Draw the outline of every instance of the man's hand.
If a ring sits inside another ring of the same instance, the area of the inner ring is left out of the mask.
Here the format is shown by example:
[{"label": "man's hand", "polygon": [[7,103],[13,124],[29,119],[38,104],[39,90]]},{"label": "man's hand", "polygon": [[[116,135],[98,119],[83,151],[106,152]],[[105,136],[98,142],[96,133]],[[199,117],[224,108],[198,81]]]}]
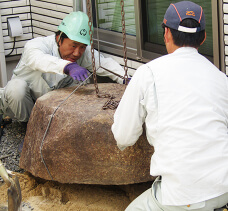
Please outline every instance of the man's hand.
[{"label": "man's hand", "polygon": [[73,62],[68,64],[64,67],[64,73],[71,76],[74,80],[83,81],[88,77],[89,73],[87,69],[80,66],[77,63]]}]

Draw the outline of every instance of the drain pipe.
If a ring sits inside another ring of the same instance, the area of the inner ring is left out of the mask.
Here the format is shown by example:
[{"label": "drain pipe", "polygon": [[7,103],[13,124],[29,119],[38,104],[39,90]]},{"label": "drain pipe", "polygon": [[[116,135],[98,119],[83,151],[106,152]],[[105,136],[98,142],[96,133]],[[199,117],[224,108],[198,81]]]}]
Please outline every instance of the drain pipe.
[{"label": "drain pipe", "polygon": [[1,81],[0,86],[2,87],[6,86],[7,82],[6,64],[5,56],[4,45],[3,37],[1,15],[0,13],[0,73]]}]

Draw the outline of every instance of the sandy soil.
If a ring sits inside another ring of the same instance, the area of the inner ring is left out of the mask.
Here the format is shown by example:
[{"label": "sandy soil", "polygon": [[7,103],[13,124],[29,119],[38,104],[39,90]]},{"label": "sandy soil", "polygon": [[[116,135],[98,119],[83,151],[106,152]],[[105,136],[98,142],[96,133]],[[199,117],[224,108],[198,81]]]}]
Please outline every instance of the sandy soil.
[{"label": "sandy soil", "polygon": [[[37,211],[83,211],[120,211],[125,209],[131,201],[151,186],[151,182],[121,186],[110,186],[96,185],[74,184],[61,184],[56,182],[39,179],[34,177],[28,173],[15,173],[19,179],[22,193],[22,200],[23,204],[22,211],[28,211],[32,210]],[[5,183],[4,185],[0,186],[0,211],[6,210],[7,204],[7,187]]]}]

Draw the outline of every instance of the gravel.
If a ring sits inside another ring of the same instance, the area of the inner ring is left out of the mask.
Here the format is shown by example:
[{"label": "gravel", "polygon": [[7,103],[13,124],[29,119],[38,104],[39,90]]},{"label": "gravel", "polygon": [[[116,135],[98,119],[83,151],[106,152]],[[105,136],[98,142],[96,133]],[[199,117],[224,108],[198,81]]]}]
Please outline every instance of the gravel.
[{"label": "gravel", "polygon": [[[0,159],[5,167],[5,168],[14,172],[19,172],[21,173],[25,171],[19,167],[19,163],[20,155],[18,148],[19,144],[23,141],[26,131],[27,124],[18,122],[19,121],[13,120],[12,123],[8,124],[4,127],[4,132],[2,138],[1,136],[0,145]],[[0,176],[0,182],[2,182],[2,178]]]}]

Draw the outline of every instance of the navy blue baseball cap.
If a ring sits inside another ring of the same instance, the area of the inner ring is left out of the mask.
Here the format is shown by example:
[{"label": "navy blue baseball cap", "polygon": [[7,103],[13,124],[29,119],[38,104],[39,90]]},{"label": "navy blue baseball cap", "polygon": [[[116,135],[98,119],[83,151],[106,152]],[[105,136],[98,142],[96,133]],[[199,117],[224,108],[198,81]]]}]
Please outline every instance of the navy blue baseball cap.
[{"label": "navy blue baseball cap", "polygon": [[[202,7],[197,4],[190,1],[183,1],[172,4],[172,2],[166,11],[163,22],[167,27],[180,31],[188,33],[195,33],[200,31],[205,30],[205,18],[204,13]],[[180,26],[180,24],[183,20],[189,18],[196,20],[200,25],[199,27],[195,28],[190,28],[182,26]]]}]

